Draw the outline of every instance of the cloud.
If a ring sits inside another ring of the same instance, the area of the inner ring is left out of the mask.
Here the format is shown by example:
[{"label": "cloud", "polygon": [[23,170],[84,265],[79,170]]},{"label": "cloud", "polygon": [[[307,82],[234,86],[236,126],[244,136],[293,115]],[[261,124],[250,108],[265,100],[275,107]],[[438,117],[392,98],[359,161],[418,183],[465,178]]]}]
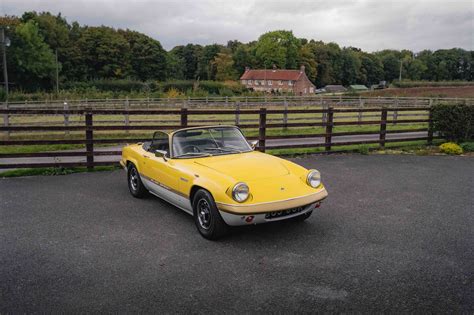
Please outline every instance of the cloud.
[{"label": "cloud", "polygon": [[110,26],[137,30],[161,41],[164,47],[170,49],[177,44],[196,43],[202,44],[225,43],[233,38],[245,42],[256,40],[263,32],[279,29],[293,30],[295,36],[319,40],[336,42],[342,46],[354,46],[369,51],[381,50],[386,48],[420,50],[459,47],[474,51],[474,2],[470,0],[457,1],[399,0],[394,2],[374,0],[345,1],[341,0],[324,1],[320,0],[242,0],[238,1],[214,0],[183,0],[179,1],[161,0],[61,0],[0,0],[0,14],[13,14],[20,15],[26,10],[49,11],[55,14],[61,12],[70,22],[76,20],[81,24]]}]

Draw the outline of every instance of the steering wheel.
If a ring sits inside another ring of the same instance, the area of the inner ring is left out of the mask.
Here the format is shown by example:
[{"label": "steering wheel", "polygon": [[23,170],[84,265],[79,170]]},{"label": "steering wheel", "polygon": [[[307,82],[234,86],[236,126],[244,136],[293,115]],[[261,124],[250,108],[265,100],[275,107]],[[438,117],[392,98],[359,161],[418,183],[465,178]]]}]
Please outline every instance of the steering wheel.
[{"label": "steering wheel", "polygon": [[202,151],[197,146],[193,145],[188,145],[184,147],[182,148],[184,149],[182,149],[184,153],[192,152],[197,153]]}]

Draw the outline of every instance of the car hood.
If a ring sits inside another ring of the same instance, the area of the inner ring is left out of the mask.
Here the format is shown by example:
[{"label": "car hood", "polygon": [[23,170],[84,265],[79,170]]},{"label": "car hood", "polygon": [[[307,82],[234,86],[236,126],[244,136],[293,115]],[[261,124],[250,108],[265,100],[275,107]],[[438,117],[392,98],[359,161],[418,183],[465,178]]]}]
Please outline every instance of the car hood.
[{"label": "car hood", "polygon": [[230,176],[236,180],[241,181],[250,181],[282,176],[289,174],[288,169],[275,157],[257,152],[248,152],[250,153],[235,154],[209,157],[195,162],[196,164],[207,167],[223,174]]}]

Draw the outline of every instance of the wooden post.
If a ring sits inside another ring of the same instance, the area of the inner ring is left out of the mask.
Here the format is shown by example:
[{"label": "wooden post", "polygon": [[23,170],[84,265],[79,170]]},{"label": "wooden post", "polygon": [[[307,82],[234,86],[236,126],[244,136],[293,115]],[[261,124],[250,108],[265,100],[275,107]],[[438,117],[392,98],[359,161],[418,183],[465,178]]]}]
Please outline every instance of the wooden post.
[{"label": "wooden post", "polygon": [[327,110],[328,108],[327,103],[326,105],[323,101],[322,106],[322,110],[326,110],[324,111],[323,111],[321,119],[322,119],[322,123],[326,123],[327,119]]},{"label": "wooden post", "polygon": [[[398,110],[394,110],[393,113],[393,125],[396,125],[396,122],[398,118]],[[395,100],[395,107],[398,108],[399,106],[399,104],[398,95]]]},{"label": "wooden post", "polygon": [[362,121],[363,115],[362,109],[363,109],[364,104],[362,100],[361,96],[359,96],[359,108],[360,110],[358,114],[358,122],[360,123]]},{"label": "wooden post", "polygon": [[288,104],[286,96],[284,98],[284,112],[283,117],[284,129],[287,129],[288,119]]},{"label": "wooden post", "polygon": [[383,107],[381,113],[380,131],[379,138],[380,143],[380,147],[383,148],[385,147],[386,130],[387,116],[387,108],[385,107]]},{"label": "wooden post", "polygon": [[327,112],[326,132],[325,139],[325,149],[326,151],[330,151],[331,149],[332,141],[333,121],[333,109],[332,107],[328,107]]},{"label": "wooden post", "polygon": [[240,123],[240,103],[238,100],[236,103],[236,108],[235,121],[235,125],[239,125]]},{"label": "wooden post", "polygon": [[91,171],[94,167],[94,158],[93,154],[94,149],[93,142],[93,114],[90,112],[86,112],[85,116],[86,132],[86,151],[87,155],[86,157],[87,165],[87,169]]},{"label": "wooden post", "polygon": [[[429,112],[429,120],[428,133],[428,137],[427,141],[428,145],[432,145],[433,141],[433,109],[434,108],[430,107]],[[430,102],[431,104],[431,100],[430,98]]]},{"label": "wooden post", "polygon": [[[3,123],[4,127],[9,127],[9,115],[8,113],[3,115]],[[8,131],[5,131],[5,136],[7,140],[10,138],[10,131],[6,130]],[[9,108],[8,101],[5,101],[4,104],[4,109],[8,110]]]},{"label": "wooden post", "polygon": [[264,152],[265,152],[265,148],[266,128],[266,108],[260,108],[259,121],[259,142],[258,147],[259,145],[259,151]]},{"label": "wooden post", "polygon": [[188,123],[188,119],[187,108],[183,107],[182,109],[181,107],[181,127],[187,127]]},{"label": "wooden post", "polygon": [[[124,103],[124,108],[127,112],[125,115],[125,125],[128,129],[130,123],[129,120],[129,113],[128,113],[130,107],[129,100],[128,96],[127,96]],[[126,131],[127,135],[129,132],[129,131],[127,128]]]},{"label": "wooden post", "polygon": [[[65,112],[64,115],[64,125],[65,127],[69,127],[69,114]],[[69,103],[68,105],[67,100],[64,100],[64,111],[68,111],[69,109]],[[67,130],[65,132],[66,135],[69,135],[71,131]]]}]

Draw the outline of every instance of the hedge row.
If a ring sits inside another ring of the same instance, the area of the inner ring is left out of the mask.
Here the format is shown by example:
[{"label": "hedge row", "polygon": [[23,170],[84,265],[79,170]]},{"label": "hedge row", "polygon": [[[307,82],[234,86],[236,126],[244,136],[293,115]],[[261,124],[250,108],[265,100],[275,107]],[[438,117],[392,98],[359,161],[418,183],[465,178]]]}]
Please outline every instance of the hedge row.
[{"label": "hedge row", "polygon": [[399,88],[425,87],[429,87],[456,86],[470,86],[474,85],[474,81],[411,81],[407,80],[405,81],[394,81],[393,80],[392,85]]},{"label": "hedge row", "polygon": [[439,132],[443,139],[459,143],[463,141],[467,141],[474,138],[474,106],[464,105],[466,104],[448,105],[439,104],[433,107],[433,127],[435,131]]}]

